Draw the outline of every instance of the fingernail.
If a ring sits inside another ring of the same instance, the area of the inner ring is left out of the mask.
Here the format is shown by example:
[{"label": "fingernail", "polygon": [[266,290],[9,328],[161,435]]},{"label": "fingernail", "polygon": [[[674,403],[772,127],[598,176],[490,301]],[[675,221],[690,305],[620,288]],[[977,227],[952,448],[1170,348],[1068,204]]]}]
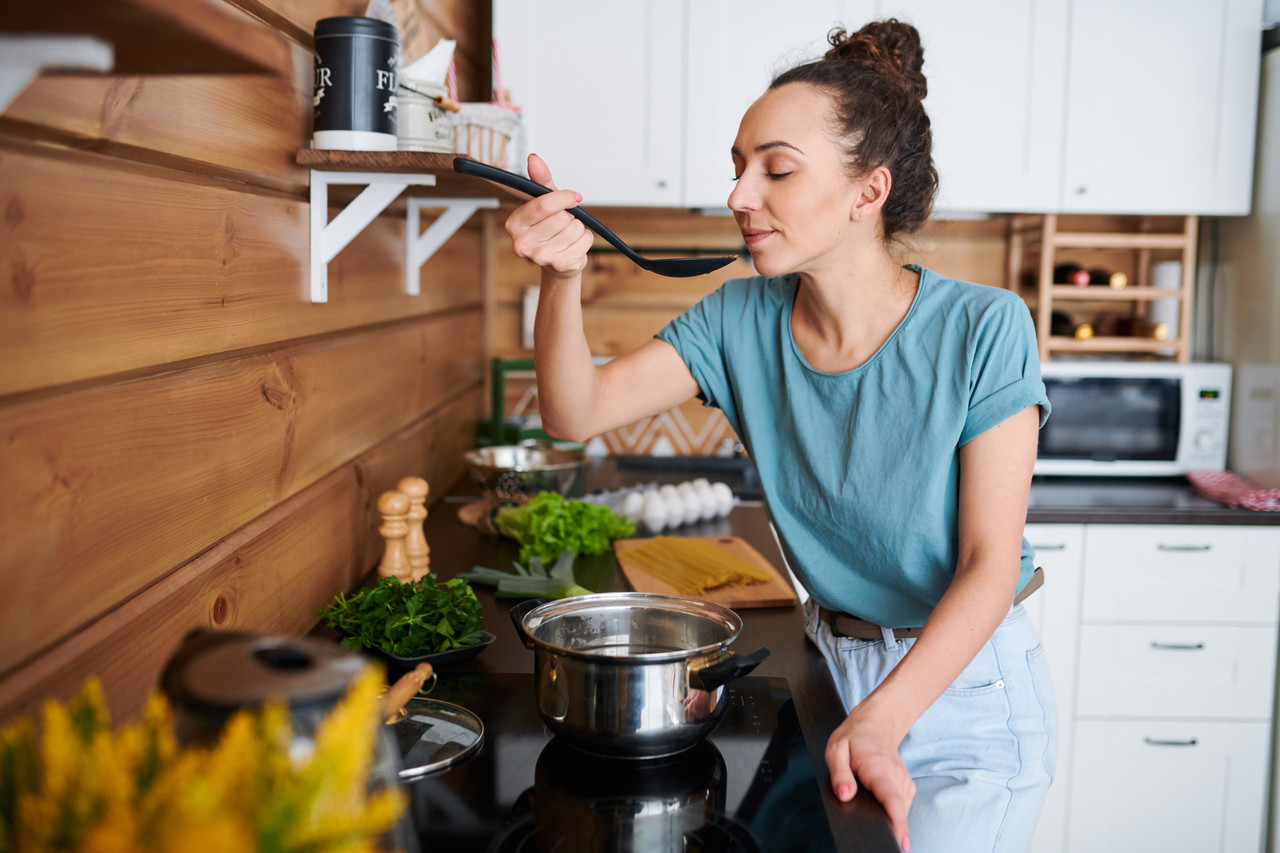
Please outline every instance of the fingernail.
[{"label": "fingernail", "polygon": [[900,845],[904,853],[909,853],[910,845],[909,836],[904,835],[901,840]]},{"label": "fingernail", "polygon": [[583,199],[583,195],[580,193],[576,193],[575,191],[575,196],[577,200],[577,201],[581,202]]},{"label": "fingernail", "polygon": [[846,785],[842,785],[837,788],[837,796],[840,801],[847,801],[851,796],[850,788]]}]

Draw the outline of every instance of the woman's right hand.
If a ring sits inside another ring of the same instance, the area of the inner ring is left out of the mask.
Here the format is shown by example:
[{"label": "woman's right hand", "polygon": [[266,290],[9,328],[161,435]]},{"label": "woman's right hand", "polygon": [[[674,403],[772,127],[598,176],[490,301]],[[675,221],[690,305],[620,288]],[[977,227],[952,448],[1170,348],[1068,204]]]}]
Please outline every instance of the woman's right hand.
[{"label": "woman's right hand", "polygon": [[515,210],[506,221],[505,227],[512,240],[513,250],[517,256],[529,259],[543,269],[545,275],[558,279],[576,278],[586,266],[588,251],[594,242],[594,235],[569,211],[583,199],[577,192],[556,189],[549,167],[539,156],[531,154],[528,159],[528,172],[531,179],[554,190],[525,203]]}]

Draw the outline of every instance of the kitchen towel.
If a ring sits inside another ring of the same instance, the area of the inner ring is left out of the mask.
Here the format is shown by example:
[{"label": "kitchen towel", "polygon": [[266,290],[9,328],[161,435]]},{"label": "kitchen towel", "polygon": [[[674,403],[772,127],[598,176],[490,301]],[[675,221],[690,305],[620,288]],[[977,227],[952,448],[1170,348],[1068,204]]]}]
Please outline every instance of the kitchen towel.
[{"label": "kitchen towel", "polygon": [[1280,489],[1269,489],[1261,488],[1234,473],[1225,471],[1194,471],[1187,474],[1188,479],[1199,493],[1206,497],[1234,508],[1243,508],[1262,511],[1280,511]]}]

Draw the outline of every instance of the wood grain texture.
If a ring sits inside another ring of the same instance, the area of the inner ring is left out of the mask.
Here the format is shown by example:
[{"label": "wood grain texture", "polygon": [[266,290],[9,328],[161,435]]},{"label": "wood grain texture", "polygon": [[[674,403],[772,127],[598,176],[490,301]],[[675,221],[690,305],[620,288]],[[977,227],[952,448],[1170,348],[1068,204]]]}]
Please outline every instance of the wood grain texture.
[{"label": "wood grain texture", "polygon": [[0,409],[0,537],[0,672],[5,671],[147,587],[179,565],[286,498],[450,400],[483,386],[482,356],[473,345],[483,334],[478,310],[431,317],[385,328]]},{"label": "wood grain texture", "polygon": [[[771,581],[740,587],[721,587],[698,593],[696,597],[735,609],[793,606],[799,601],[792,585],[772,563],[743,538],[735,536],[686,537],[712,545],[731,555],[747,561],[771,575]],[[628,556],[630,552],[652,540],[644,538],[616,540],[613,544],[620,567],[634,591],[678,595],[682,594],[675,588],[654,576]]]},{"label": "wood grain texture", "polygon": [[70,154],[67,159],[0,152],[0,342],[0,396],[274,344],[292,339],[481,303],[479,223],[456,234],[420,271],[424,281],[447,281],[448,286],[425,286],[418,297],[404,294],[404,221],[381,217],[329,264],[331,302],[315,306],[305,298],[309,236],[306,206],[290,199],[227,188],[176,183],[159,174],[125,172],[103,159]]},{"label": "wood grain texture", "polygon": [[68,0],[59,4],[55,15],[39,4],[7,3],[2,24],[8,32],[93,34],[113,44],[115,69],[121,73],[182,74],[240,72],[269,72],[283,46],[280,34],[223,0],[186,0],[178,4],[165,0]]},{"label": "wood grain texture", "polygon": [[461,474],[461,452],[472,444],[474,420],[483,395],[476,390],[460,396],[272,508],[99,619],[0,679],[0,720],[36,709],[46,698],[68,699],[90,675],[103,681],[110,710],[118,722],[138,715],[164,664],[187,632],[199,629],[242,630],[262,634],[300,635],[316,624],[316,611],[329,603],[336,592],[356,587],[377,559],[371,553],[376,534],[370,508],[383,486],[412,471],[436,483],[454,483]]}]

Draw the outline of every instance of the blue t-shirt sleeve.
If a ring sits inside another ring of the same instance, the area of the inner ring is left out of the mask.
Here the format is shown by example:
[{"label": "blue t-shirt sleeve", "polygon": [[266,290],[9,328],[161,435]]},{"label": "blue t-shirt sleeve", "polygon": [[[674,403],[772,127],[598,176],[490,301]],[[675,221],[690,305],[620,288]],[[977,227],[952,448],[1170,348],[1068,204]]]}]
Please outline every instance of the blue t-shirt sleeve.
[{"label": "blue t-shirt sleeve", "polygon": [[740,427],[727,369],[723,336],[726,293],[726,284],[704,297],[697,303],[669,322],[656,336],[672,345],[687,365],[700,388],[699,396],[707,407],[720,408],[736,431]]},{"label": "blue t-shirt sleeve", "polygon": [[996,303],[982,315],[976,326],[969,378],[970,404],[960,441],[962,445],[1031,405],[1040,405],[1040,426],[1044,425],[1050,413],[1050,406],[1042,379],[1033,321],[1023,300],[1011,296]]}]

